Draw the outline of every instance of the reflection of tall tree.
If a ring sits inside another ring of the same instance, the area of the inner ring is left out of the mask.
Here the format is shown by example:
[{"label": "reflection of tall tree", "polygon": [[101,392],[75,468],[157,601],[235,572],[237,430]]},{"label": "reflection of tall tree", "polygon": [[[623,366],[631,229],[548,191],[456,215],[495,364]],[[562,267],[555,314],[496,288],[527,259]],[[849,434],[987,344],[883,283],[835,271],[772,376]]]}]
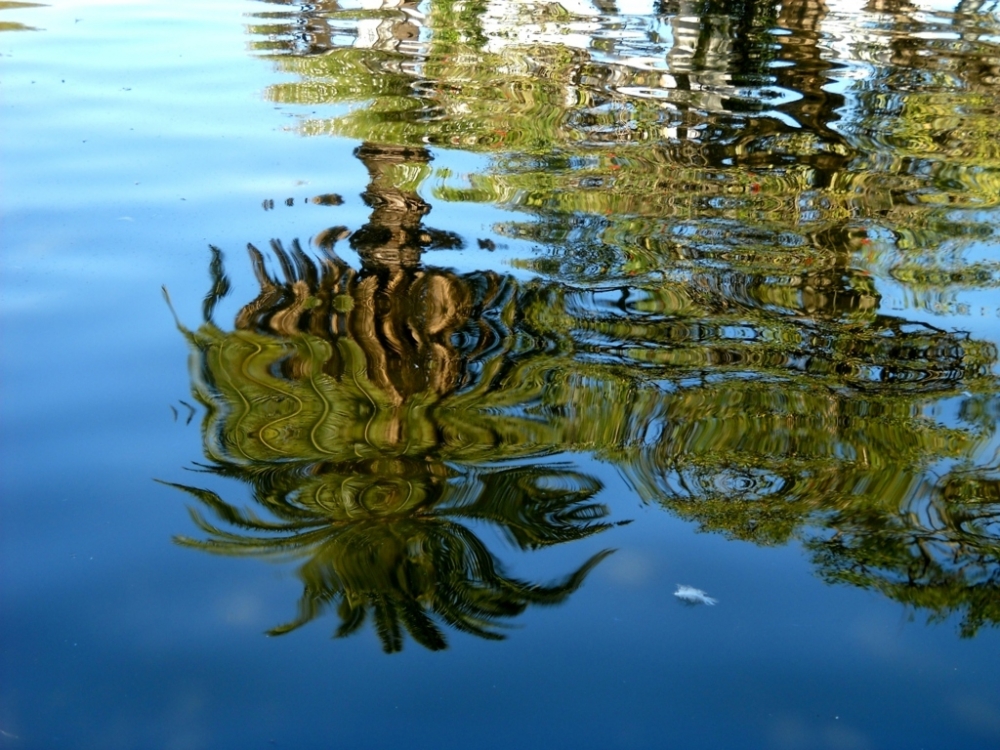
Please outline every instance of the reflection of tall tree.
[{"label": "reflection of tall tree", "polygon": [[236,330],[226,333],[211,323],[211,311],[229,290],[219,250],[213,248],[213,286],[205,304],[205,325],[187,334],[197,356],[196,393],[209,410],[204,426],[207,471],[246,482],[268,519],[230,504],[210,490],[176,484],[216,518],[191,510],[206,539],[178,538],[179,543],[217,553],[303,560],[299,573],[305,587],[296,619],[270,633],[287,633],[333,606],[341,620],[337,635],[353,634],[370,616],[386,651],[400,650],[404,631],[429,649],[446,647],[440,624],[487,638],[503,637],[497,628],[532,604],[562,603],[607,553],[600,553],[554,585],[541,585],[512,577],[472,530],[471,524],[491,524],[523,551],[583,538],[607,527],[607,508],[590,501],[601,486],[597,480],[562,466],[494,466],[491,462],[549,452],[556,441],[536,419],[490,414],[482,407],[533,398],[539,383],[508,387],[491,397],[489,383],[518,362],[506,328],[513,314],[510,281],[489,273],[462,275],[418,266],[422,249],[455,243],[455,236],[422,225],[430,207],[407,184],[407,176],[427,162],[427,152],[365,145],[357,153],[372,177],[364,198],[373,211],[367,225],[350,236],[363,261],[360,273],[348,267],[332,250],[345,231],[337,227],[319,236],[326,257],[316,262],[295,242],[289,252],[275,242],[271,250],[281,275],[272,275],[260,250],[249,247],[261,294],[237,313]]},{"label": "reflection of tall tree", "polygon": [[[311,120],[303,125],[305,132],[336,132],[366,139],[412,145],[427,143],[504,153],[528,150],[537,155],[574,148],[574,144],[596,145],[658,134],[664,125],[685,124],[666,122],[659,104],[636,91],[659,91],[683,110],[710,109],[731,137],[747,125],[739,112],[756,112],[767,106],[745,90],[759,91],[774,78],[769,72],[773,40],[768,32],[778,4],[772,2],[720,3],[706,2],[671,7],[672,14],[686,17],[672,28],[678,43],[671,47],[649,29],[645,43],[635,46],[606,33],[590,45],[601,57],[560,44],[561,27],[572,20],[545,4],[499,4],[463,7],[435,3],[419,21],[426,33],[420,41],[405,47],[375,43],[355,10],[328,11],[328,26],[343,33],[327,47],[304,52],[274,44],[275,26],[251,27],[256,34],[268,34],[269,41],[260,51],[273,54],[278,66],[302,76],[303,82],[274,86],[269,93],[275,100],[305,103],[344,102],[368,105],[330,121]],[[384,3],[374,12],[386,26],[412,23],[416,15],[404,13],[394,4]],[[741,148],[715,153],[718,139],[710,143],[682,138],[689,148],[710,148],[709,163],[741,157]],[[628,63],[635,54],[645,53],[650,45],[665,57],[648,69]],[[621,28],[622,20],[610,3],[595,7],[604,13],[608,30]],[[682,111],[682,120],[696,125],[697,111]],[[295,39],[297,27],[290,23],[284,38]],[[695,14],[703,19],[692,27],[687,18]]]},{"label": "reflection of tall tree", "polygon": [[[431,155],[424,149],[382,145],[364,143],[355,153],[368,169],[370,179],[369,186],[363,195],[366,204],[373,209],[369,222],[360,230],[351,236],[351,245],[359,252],[366,267],[377,269],[414,268],[418,263],[421,250],[431,247],[461,247],[461,240],[454,234],[426,228],[422,219],[430,210],[430,205],[424,201],[416,190]],[[416,173],[417,178],[397,174],[401,171]]]}]

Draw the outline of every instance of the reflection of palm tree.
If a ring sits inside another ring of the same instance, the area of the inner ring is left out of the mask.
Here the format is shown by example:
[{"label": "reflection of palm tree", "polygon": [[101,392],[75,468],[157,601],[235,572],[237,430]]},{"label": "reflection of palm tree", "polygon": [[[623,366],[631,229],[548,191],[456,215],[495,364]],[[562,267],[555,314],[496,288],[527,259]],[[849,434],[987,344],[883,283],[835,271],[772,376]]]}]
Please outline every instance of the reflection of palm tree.
[{"label": "reflection of palm tree", "polygon": [[[609,552],[600,552],[558,583],[544,586],[509,577],[497,559],[467,525],[471,520],[498,525],[522,550],[581,538],[605,528],[606,507],[587,502],[601,486],[591,478],[557,467],[519,467],[458,472],[445,466],[396,461],[341,465],[312,465],[305,484],[299,471],[280,470],[250,474],[258,500],[278,521],[266,521],[226,503],[213,492],[179,485],[236,532],[223,530],[195,509],[191,514],[208,539],[177,538],[179,544],[221,554],[302,559],[299,575],[305,585],[296,619],[269,632],[274,635],[284,634],[316,618],[325,609],[335,607],[341,622],[336,635],[345,636],[357,631],[370,614],[386,652],[400,651],[404,630],[422,645],[435,650],[445,648],[445,639],[434,619],[458,630],[494,640],[504,637],[495,628],[533,604],[559,604],[579,587],[588,573]],[[221,472],[239,475],[240,471],[219,467]]]},{"label": "reflection of palm tree", "polygon": [[427,149],[391,146],[382,144],[364,143],[354,153],[368,170],[370,179],[368,188],[362,196],[366,204],[373,209],[368,224],[350,236],[350,244],[361,256],[363,264],[370,269],[388,270],[400,267],[415,268],[419,261],[421,250],[428,248],[461,248],[461,239],[455,234],[429,228],[423,224],[423,218],[432,208],[416,191],[416,185],[402,187],[393,170],[420,170],[432,159]]},{"label": "reflection of palm tree", "polygon": [[[522,549],[580,538],[603,528],[606,510],[587,501],[597,489],[592,480],[567,470],[500,468],[500,460],[530,461],[558,452],[587,451],[617,464],[641,496],[713,531],[758,543],[815,542],[820,572],[831,579],[873,586],[895,598],[947,612],[996,588],[997,555],[991,503],[976,499],[983,482],[954,482],[955,468],[982,473],[980,455],[996,429],[994,349],[990,342],[885,315],[873,279],[856,269],[841,246],[852,237],[845,224],[815,234],[815,243],[836,255],[791,271],[773,260],[770,271],[732,235],[712,240],[737,252],[725,262],[651,280],[587,281],[588,260],[568,236],[547,238],[565,253],[565,264],[542,258],[538,267],[556,281],[521,282],[495,272],[459,273],[419,263],[424,250],[460,243],[457,235],[425,226],[431,207],[418,188],[428,173],[429,154],[421,147],[366,143],[356,151],[371,176],[364,198],[373,211],[367,224],[353,233],[339,226],[318,236],[321,257],[272,243],[276,272],[250,247],[261,294],[238,312],[234,331],[222,331],[209,319],[216,303],[229,289],[218,250],[212,258],[213,288],[205,303],[206,325],[187,334],[195,355],[194,389],[207,410],[204,447],[212,472],[246,481],[279,524],[255,520],[198,489],[198,497],[240,532],[232,534],[198,517],[209,539],[188,543],[226,552],[290,554],[300,559],[306,589],[298,625],[335,602],[347,630],[366,612],[374,616],[390,649],[407,626],[428,644],[439,643],[426,618],[494,634],[506,611],[516,613],[535,600],[477,550],[465,521],[473,519],[499,527]],[[891,540],[924,533],[911,511],[923,503],[941,520],[931,538],[969,552],[930,555],[927,570],[952,581],[953,604],[884,582],[911,572],[913,546]],[[588,570],[588,563],[536,601],[564,598]],[[356,270],[335,255],[336,242],[348,238],[363,260]],[[932,417],[945,399],[963,399],[961,415],[952,421]],[[863,562],[882,532],[888,554],[878,565]],[[463,595],[469,619],[459,621],[451,608]],[[867,572],[855,580],[839,572],[860,566]],[[542,217],[559,215],[559,207],[541,206]],[[574,254],[584,259],[580,270],[567,265]],[[969,621],[995,622],[987,610]],[[978,567],[955,561],[978,555]],[[436,602],[438,587],[452,598]]]},{"label": "reflection of palm tree", "polygon": [[590,500],[602,487],[596,479],[561,466],[499,466],[504,458],[532,458],[551,451],[558,441],[551,426],[515,412],[536,396],[541,386],[530,378],[494,392],[490,385],[518,362],[509,331],[514,312],[512,281],[491,273],[460,274],[418,265],[424,248],[458,242],[454,235],[423,226],[430,206],[398,176],[427,162],[427,151],[364,144],[357,152],[372,177],[364,198],[372,210],[370,221],[349,240],[363,260],[358,272],[336,257],[334,246],[347,232],[335,227],[317,240],[326,253],[317,263],[295,242],[288,252],[277,242],[271,247],[282,274],[269,274],[262,252],[249,247],[261,294],[238,312],[235,332],[222,332],[210,319],[216,304],[229,290],[220,250],[213,248],[213,286],[204,303],[205,325],[187,335],[196,353],[195,390],[209,411],[203,427],[209,472],[248,483],[267,520],[231,505],[209,490],[180,485],[216,518],[192,508],[192,515],[206,539],[177,538],[180,544],[218,553],[302,560],[299,575],[305,585],[297,619],[269,632],[285,634],[335,606],[341,622],[337,635],[353,634],[370,615],[386,652],[399,651],[404,631],[431,650],[446,647],[440,624],[487,638],[502,638],[497,628],[532,605],[563,602],[608,553],[598,553],[560,581],[544,586],[508,576],[502,565],[470,528],[473,523],[497,527],[513,545],[524,551],[580,539],[607,528],[607,508]]},{"label": "reflection of palm tree", "polygon": [[[377,297],[385,276],[341,278],[348,286],[324,285],[344,269],[331,261],[303,294],[286,296],[279,287],[267,289],[239,314],[244,326],[259,325],[286,333],[281,338],[245,330],[224,335],[209,324],[190,337],[199,355],[198,396],[210,409],[204,425],[209,471],[251,484],[255,499],[276,521],[259,519],[228,504],[212,492],[182,486],[236,531],[225,530],[193,512],[207,540],[179,539],[182,544],[225,554],[273,555],[306,560],[300,570],[305,588],[298,619],[272,633],[288,632],[336,602],[342,621],[341,636],[355,631],[370,611],[387,652],[400,649],[402,627],[428,648],[443,648],[444,640],[432,616],[457,629],[496,638],[495,626],[531,604],[559,603],[579,587],[588,571],[607,554],[601,552],[560,582],[546,587],[511,578],[465,523],[472,521],[496,525],[518,548],[529,549],[579,539],[606,528],[606,507],[587,502],[602,486],[590,477],[558,467],[477,467],[481,462],[548,452],[550,442],[532,439],[537,430],[518,428],[519,418],[483,413],[474,405],[484,403],[475,354],[489,351],[498,337],[491,326],[460,326],[461,317],[480,306],[447,304],[449,288],[467,302],[497,285],[447,274],[391,273],[393,304],[381,306]],[[339,305],[350,309],[349,319],[322,338],[309,331],[332,320],[325,313]],[[427,279],[438,279],[445,295],[426,303]],[[469,329],[455,344],[456,330]]]}]

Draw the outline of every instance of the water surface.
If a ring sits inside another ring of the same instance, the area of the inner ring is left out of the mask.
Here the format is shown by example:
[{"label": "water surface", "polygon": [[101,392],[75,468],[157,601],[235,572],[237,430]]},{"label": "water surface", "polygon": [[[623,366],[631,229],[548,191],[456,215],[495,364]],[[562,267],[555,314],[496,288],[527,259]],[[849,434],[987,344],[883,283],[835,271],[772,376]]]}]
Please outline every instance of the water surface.
[{"label": "water surface", "polygon": [[[164,4],[154,1],[0,5],[3,142],[3,447],[0,744],[11,747],[210,747],[571,744],[587,747],[994,747],[1000,736],[996,658],[1000,617],[1000,301],[999,13],[995,3],[335,3],[241,2]],[[696,585],[720,603],[688,607],[672,595],[677,584]]]}]

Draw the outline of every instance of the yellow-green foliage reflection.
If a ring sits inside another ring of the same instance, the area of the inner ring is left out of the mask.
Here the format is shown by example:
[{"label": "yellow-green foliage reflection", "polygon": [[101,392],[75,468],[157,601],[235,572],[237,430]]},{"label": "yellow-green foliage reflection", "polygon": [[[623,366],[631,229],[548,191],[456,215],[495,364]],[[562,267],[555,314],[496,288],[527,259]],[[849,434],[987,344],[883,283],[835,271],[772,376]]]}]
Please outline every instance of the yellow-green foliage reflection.
[{"label": "yellow-green foliage reflection", "polygon": [[[305,591],[294,626],[335,605],[347,634],[370,612],[389,651],[399,647],[402,628],[433,648],[444,642],[435,621],[485,635],[529,604],[564,600],[599,557],[550,587],[510,579],[464,522],[489,521],[524,549],[577,539],[608,527],[606,507],[591,500],[601,484],[569,467],[538,463],[550,454],[585,451],[617,465],[641,498],[697,523],[701,529],[763,544],[802,541],[826,579],[870,587],[941,618],[959,612],[964,634],[999,621],[995,603],[1000,597],[995,450],[999,409],[995,346],[969,336],[882,314],[869,276],[838,265],[763,275],[741,261],[699,272],[597,287],[572,283],[578,274],[555,264],[544,277],[523,283],[492,271],[461,274],[420,263],[424,249],[460,244],[458,236],[424,226],[430,209],[410,179],[429,159],[424,150],[365,144],[357,152],[372,178],[364,198],[373,209],[368,224],[353,232],[337,227],[318,234],[319,256],[274,242],[268,255],[249,247],[261,292],[238,312],[233,331],[213,323],[214,308],[230,290],[220,251],[214,249],[204,325],[186,333],[194,355],[192,377],[196,396],[208,409],[203,425],[207,470],[248,483],[268,520],[237,509],[205,489],[186,488],[223,523],[194,514],[207,538],[181,542],[215,552],[300,558]],[[362,259],[360,270],[347,265],[333,250],[346,237]]]},{"label": "yellow-green foliage reflection", "polygon": [[251,483],[256,501],[269,512],[269,521],[226,503],[214,492],[178,484],[216,517],[213,521],[194,508],[191,515],[207,539],[177,538],[178,543],[216,553],[305,560],[298,571],[304,587],[297,618],[268,632],[280,635],[309,622],[330,607],[340,619],[337,637],[353,634],[370,616],[386,652],[401,650],[405,631],[424,647],[437,650],[447,645],[439,623],[485,638],[503,638],[498,628],[532,604],[558,604],[581,585],[589,570],[609,553],[600,552],[562,580],[545,586],[509,576],[501,563],[470,528],[470,522],[489,523],[501,528],[512,543],[525,550],[582,538],[605,527],[606,507],[589,502],[600,486],[595,480],[562,467],[515,467],[462,471],[445,464],[396,458],[367,462],[256,466],[257,470],[218,465],[213,469]]},{"label": "yellow-green foliage reflection", "polygon": [[914,304],[934,310],[960,289],[1000,287],[1000,264],[982,246],[996,247],[1000,189],[1000,154],[995,136],[1000,20],[980,3],[961,3],[953,13],[925,13],[906,3],[875,4],[848,23],[822,2],[675,0],[657,4],[651,16],[631,16],[608,2],[576,3],[573,11],[544,2],[425,3],[319,3],[261,15],[262,24],[248,26],[256,50],[293,78],[267,89],[275,102],[304,105],[299,128],[304,135],[334,135],[410,148],[433,146],[482,153],[489,166],[467,177],[440,173],[432,189],[440,200],[492,203],[523,214],[495,227],[500,234],[536,241],[552,262],[581,270],[577,281],[655,276],[674,263],[696,268],[737,258],[761,272],[775,261],[799,274],[850,262],[854,268],[890,276],[911,291]]},{"label": "yellow-green foliage reflection", "polygon": [[739,312],[741,334],[723,288],[716,295],[630,289],[627,303],[604,306],[592,293],[549,282],[522,282],[490,272],[463,274],[431,267],[352,269],[329,250],[320,259],[273,244],[282,275],[268,274],[262,254],[251,247],[262,293],[239,312],[235,330],[225,332],[210,321],[188,335],[195,355],[194,392],[209,409],[203,425],[209,471],[246,481],[271,520],[260,519],[203,490],[186,488],[224,523],[194,516],[208,538],[183,543],[218,552],[301,558],[305,589],[299,617],[276,633],[309,620],[327,606],[337,608],[347,634],[370,612],[387,649],[399,648],[401,627],[432,648],[444,642],[432,619],[481,635],[531,603],[560,601],[579,585],[595,559],[551,587],[511,579],[463,522],[474,519],[494,524],[523,550],[576,539],[607,527],[607,508],[591,501],[601,483],[566,466],[532,463],[549,454],[584,450],[616,464],[641,496],[710,531],[763,544],[803,541],[825,579],[873,588],[939,617],[961,612],[965,634],[1000,620],[996,475],[986,451],[995,440],[998,413],[993,348],[970,338],[874,314],[838,316],[808,326],[771,307]]},{"label": "yellow-green foliage reflection", "polygon": [[[317,237],[320,257],[276,242],[270,254],[281,273],[268,273],[263,253],[250,250],[262,293],[239,313],[233,331],[207,323],[189,336],[198,364],[194,390],[208,407],[204,446],[214,470],[239,476],[297,468],[296,493],[351,499],[376,475],[377,496],[438,497],[411,478],[419,465],[436,477],[473,477],[512,460],[527,465],[549,455],[580,451],[615,464],[641,497],[713,532],[762,544],[803,543],[825,579],[873,588],[938,617],[958,614],[965,635],[998,621],[1000,570],[996,545],[997,354],[995,345],[922,314],[954,301],[956,291],[1000,286],[995,252],[1000,163],[995,140],[998,19],[972,3],[950,14],[922,14],[907,4],[867,17],[865,37],[842,35],[824,2],[669,1],[648,16],[630,17],[604,2],[590,16],[545,3],[385,3],[375,7],[326,1],[261,13],[249,29],[255,48],[290,78],[266,91],[274,101],[301,105],[300,134],[354,137],[371,182],[363,195],[373,214],[361,228],[334,227]],[[463,237],[424,225],[432,199],[511,210],[490,232],[530,243],[535,252],[514,261],[530,282],[493,271],[461,274],[421,262],[425,250],[461,247]],[[480,172],[463,176],[431,168],[431,147],[480,153]],[[332,248],[345,238],[361,257],[358,269],[339,260]],[[886,290],[905,300],[887,309]]]},{"label": "yellow-green foliage reflection", "polygon": [[547,361],[512,335],[518,290],[512,280],[493,273],[458,274],[416,265],[423,247],[452,243],[454,236],[422,226],[429,207],[406,185],[407,163],[421,164],[424,154],[403,149],[371,147],[358,151],[373,179],[365,196],[373,211],[369,223],[350,238],[366,263],[360,273],[339,259],[331,249],[344,232],[336,228],[319,236],[326,254],[314,260],[296,243],[287,251],[275,241],[270,254],[282,273],[269,273],[264,253],[249,247],[261,294],[238,312],[235,330],[225,331],[211,322],[217,302],[230,291],[220,250],[213,248],[213,286],[204,304],[205,323],[196,331],[184,330],[194,353],[192,375],[196,398],[209,409],[203,425],[207,471],[246,482],[267,518],[238,508],[208,489],[175,484],[200,502],[191,514],[206,538],[178,537],[179,543],[217,553],[298,559],[304,590],[296,619],[269,632],[284,634],[333,607],[341,620],[336,635],[353,634],[370,616],[386,652],[402,648],[404,631],[429,649],[445,648],[441,624],[487,638],[503,637],[499,629],[529,605],[563,602],[608,552],[599,552],[558,582],[544,585],[512,577],[472,529],[484,523],[499,529],[513,546],[526,551],[583,538],[608,527],[608,508],[591,500],[602,487],[598,480],[562,465],[511,465],[511,459],[536,459],[560,449],[560,428],[527,406],[543,402]]}]

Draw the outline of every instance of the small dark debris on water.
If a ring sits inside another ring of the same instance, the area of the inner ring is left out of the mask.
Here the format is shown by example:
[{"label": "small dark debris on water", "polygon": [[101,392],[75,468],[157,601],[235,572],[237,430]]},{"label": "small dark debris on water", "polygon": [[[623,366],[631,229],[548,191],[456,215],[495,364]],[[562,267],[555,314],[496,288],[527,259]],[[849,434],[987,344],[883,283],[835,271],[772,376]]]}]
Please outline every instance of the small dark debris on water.
[{"label": "small dark debris on water", "polygon": [[479,248],[487,250],[493,252],[496,248],[496,243],[487,237],[486,239],[479,239],[477,240]]},{"label": "small dark debris on water", "polygon": [[[343,198],[339,195],[332,193],[317,196],[310,198],[307,197],[303,199],[303,203],[312,203],[317,205],[332,206],[338,206],[343,204]],[[266,199],[262,201],[262,206],[265,211],[273,210],[275,207],[275,199]],[[295,197],[288,197],[283,200],[285,206],[292,207],[295,205]]]},{"label": "small dark debris on water", "polygon": [[343,199],[340,195],[332,193],[315,196],[311,200],[311,202],[317,205],[334,206],[338,206],[343,204]]}]

